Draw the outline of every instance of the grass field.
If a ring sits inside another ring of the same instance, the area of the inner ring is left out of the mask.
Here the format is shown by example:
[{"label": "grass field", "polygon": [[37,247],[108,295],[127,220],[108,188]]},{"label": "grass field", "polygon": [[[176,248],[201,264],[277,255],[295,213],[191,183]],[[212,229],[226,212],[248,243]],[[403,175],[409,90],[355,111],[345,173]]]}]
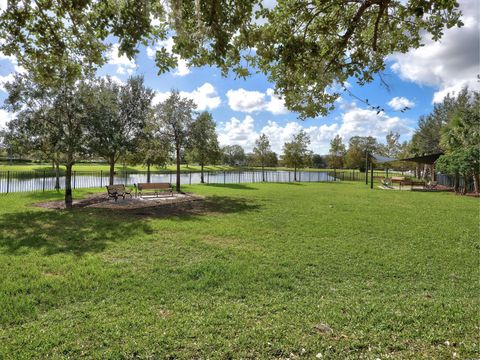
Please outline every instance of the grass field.
[{"label": "grass field", "polygon": [[44,210],[28,205],[33,202],[61,198],[61,194],[17,194],[0,197],[0,358],[47,358],[262,359],[291,358],[354,359],[420,359],[479,358],[479,199],[455,196],[449,193],[429,193],[371,190],[361,183],[321,183],[317,184],[262,184],[190,186],[186,190],[207,196],[204,215],[186,210],[171,216],[142,213],[115,213],[85,208],[69,212]]}]

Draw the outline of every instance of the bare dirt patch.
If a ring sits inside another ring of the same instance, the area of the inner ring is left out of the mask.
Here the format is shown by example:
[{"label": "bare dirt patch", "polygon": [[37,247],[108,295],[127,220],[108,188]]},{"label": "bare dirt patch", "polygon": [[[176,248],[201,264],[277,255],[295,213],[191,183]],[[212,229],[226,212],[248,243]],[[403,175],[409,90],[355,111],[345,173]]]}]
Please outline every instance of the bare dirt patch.
[{"label": "bare dirt patch", "polygon": [[[92,208],[119,210],[130,210],[161,206],[162,205],[168,205],[194,201],[205,199],[201,196],[185,193],[174,193],[173,195],[141,197],[128,197],[124,199],[120,198],[116,203],[113,199],[109,199],[103,194],[92,194],[85,198],[73,201],[73,208],[83,208],[87,207]],[[51,201],[34,203],[33,206],[50,209],[58,210],[65,209],[65,204],[64,200],[57,200],[55,201]]]},{"label": "bare dirt patch", "polygon": [[[83,199],[73,201],[73,208],[80,208],[92,205],[99,203],[108,201],[107,197],[102,194],[92,194],[87,197]],[[33,206],[50,209],[58,210],[65,209],[65,200],[58,200],[56,201],[51,201],[34,203]]]}]

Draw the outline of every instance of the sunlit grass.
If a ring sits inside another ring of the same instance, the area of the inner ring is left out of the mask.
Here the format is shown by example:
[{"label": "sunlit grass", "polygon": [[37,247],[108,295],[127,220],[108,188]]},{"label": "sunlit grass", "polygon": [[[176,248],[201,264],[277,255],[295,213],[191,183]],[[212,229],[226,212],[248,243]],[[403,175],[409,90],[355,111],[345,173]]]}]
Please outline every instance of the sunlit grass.
[{"label": "sunlit grass", "polygon": [[[324,359],[393,358],[397,359],[432,358],[478,358],[479,262],[479,200],[445,193],[427,193],[373,190],[360,183],[322,183],[318,184],[258,184],[191,186],[184,189],[206,196],[209,205],[207,213],[177,212],[175,216],[115,213],[90,209],[78,209],[71,212],[42,210],[28,205],[32,202],[63,198],[61,193],[0,195],[0,358],[61,358],[236,358],[268,359],[277,358],[314,358],[320,352]],[[324,331],[320,324],[327,325],[332,331]],[[79,197],[88,191],[83,190],[75,194]]]}]

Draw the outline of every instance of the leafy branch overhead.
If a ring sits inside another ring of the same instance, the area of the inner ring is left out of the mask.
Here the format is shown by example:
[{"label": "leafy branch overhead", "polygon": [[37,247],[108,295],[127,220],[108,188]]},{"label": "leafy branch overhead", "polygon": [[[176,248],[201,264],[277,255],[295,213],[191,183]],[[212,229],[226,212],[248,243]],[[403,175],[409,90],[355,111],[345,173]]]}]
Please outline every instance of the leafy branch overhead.
[{"label": "leafy branch overhead", "polygon": [[[118,38],[120,52],[131,58],[136,54],[138,44],[157,46],[156,63],[160,72],[165,72],[176,66],[178,55],[194,66],[217,65],[225,75],[231,70],[239,77],[246,77],[253,71],[264,72],[275,85],[276,94],[284,98],[288,108],[299,113],[301,118],[313,117],[326,114],[332,109],[341,89],[335,84],[341,84],[353,77],[361,85],[371,82],[376,74],[384,70],[386,57],[394,52],[406,53],[409,49],[421,47],[422,35],[427,32],[435,40],[440,40],[446,27],[462,26],[458,5],[455,0],[281,0],[272,8],[265,8],[260,0],[227,1],[170,0],[165,2],[150,0],[138,2],[121,1],[117,2],[85,0],[77,2],[34,0],[12,0],[0,17],[0,52],[17,57],[20,65],[33,72],[37,81],[51,84],[75,81],[105,63],[105,53],[108,48],[107,40],[112,35]],[[173,35],[174,45],[170,51],[162,42],[169,35]]]},{"label": "leafy branch overhead", "polygon": [[240,77],[249,76],[249,64],[265,73],[275,85],[277,94],[283,96],[289,109],[300,113],[302,118],[324,115],[333,108],[333,104],[340,94],[334,90],[336,84],[342,84],[352,76],[362,85],[372,81],[375,74],[384,70],[386,56],[395,52],[406,53],[409,49],[421,47],[421,34],[429,32],[434,40],[440,40],[445,27],[462,26],[458,4],[453,0],[434,1],[414,0],[403,2],[396,0],[329,0],[325,1],[299,0],[279,1],[273,9],[263,8],[259,1],[246,1],[232,5],[227,1],[215,2],[216,6],[225,10],[217,12],[213,11],[211,2],[197,2],[193,1],[183,1],[175,13],[176,49],[182,57],[190,59],[194,65],[215,64],[226,73],[232,68]]}]

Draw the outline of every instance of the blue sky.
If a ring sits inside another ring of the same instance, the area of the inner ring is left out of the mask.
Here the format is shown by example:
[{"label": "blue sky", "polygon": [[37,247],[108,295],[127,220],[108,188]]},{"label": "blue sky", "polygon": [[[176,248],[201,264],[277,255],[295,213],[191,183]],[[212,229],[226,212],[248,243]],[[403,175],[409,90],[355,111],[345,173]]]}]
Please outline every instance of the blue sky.
[{"label": "blue sky", "polygon": [[[358,86],[353,78],[349,80],[350,92],[361,98],[368,98],[371,103],[384,107],[386,111],[378,115],[357,100],[345,93],[337,103],[336,109],[327,116],[298,121],[297,114],[287,111],[282,100],[273,94],[274,85],[262,74],[256,74],[245,80],[232,77],[222,77],[218,69],[209,67],[189,68],[184,60],[179,59],[179,67],[166,74],[157,75],[154,60],[155,48],[139,47],[139,53],[133,61],[119,56],[114,40],[107,64],[97,72],[101,76],[109,75],[120,81],[124,81],[131,75],[139,74],[144,75],[146,84],[157,92],[155,102],[163,101],[171,89],[177,89],[185,96],[191,97],[197,104],[200,111],[209,110],[217,123],[217,130],[221,144],[239,144],[250,152],[256,138],[263,132],[269,136],[273,150],[280,153],[282,145],[301,129],[305,129],[312,139],[311,148],[314,152],[323,154],[328,152],[330,138],[340,133],[346,144],[353,135],[374,136],[382,142],[389,131],[400,132],[402,141],[410,139],[419,116],[430,112],[435,102],[440,102],[448,92],[454,93],[466,85],[478,89],[480,84],[475,78],[480,71],[479,58],[479,12],[480,0],[465,0],[460,2],[464,15],[463,20],[465,24],[464,28],[446,30],[442,41],[434,44],[428,38],[424,39],[425,46],[405,54],[394,54],[387,59],[387,67],[384,76],[391,88],[387,91],[378,80],[364,87]],[[9,80],[13,71],[20,70],[13,59],[0,55],[0,102],[5,98],[1,83]],[[14,116],[0,109],[0,127]],[[159,45],[171,49],[171,39]],[[412,108],[402,114],[398,110],[406,105]]]}]

